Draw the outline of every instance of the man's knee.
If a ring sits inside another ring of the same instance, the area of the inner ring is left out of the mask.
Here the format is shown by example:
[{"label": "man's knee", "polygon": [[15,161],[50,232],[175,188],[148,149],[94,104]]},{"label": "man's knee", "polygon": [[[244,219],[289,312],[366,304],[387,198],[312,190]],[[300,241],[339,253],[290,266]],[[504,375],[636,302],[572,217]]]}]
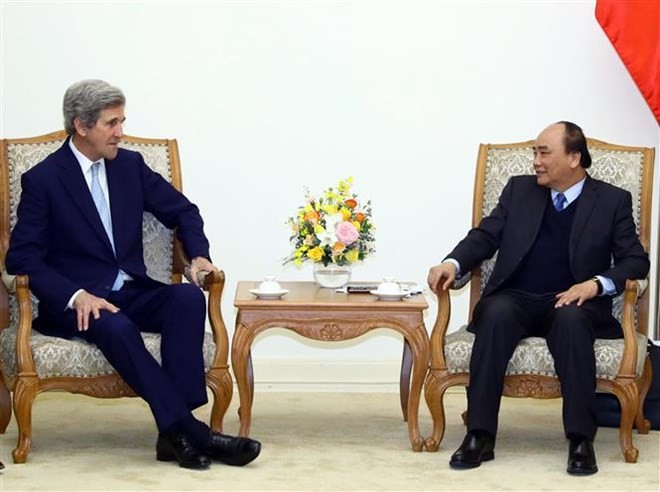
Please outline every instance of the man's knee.
[{"label": "man's knee", "polygon": [[167,287],[171,302],[179,308],[205,309],[206,301],[203,291],[198,287],[192,284],[186,283],[181,283],[179,284],[173,284]]},{"label": "man's knee", "polygon": [[494,321],[499,320],[506,322],[510,320],[514,320],[516,316],[516,305],[510,298],[502,296],[490,296],[480,300],[475,309],[475,319],[486,319]]},{"label": "man's knee", "polygon": [[567,343],[574,346],[577,344],[584,344],[585,347],[593,345],[594,339],[592,322],[591,317],[587,311],[581,307],[572,304],[557,309],[555,313],[547,336],[548,344],[552,352],[553,346],[562,347],[566,347]]},{"label": "man's knee", "polygon": [[106,343],[115,343],[121,341],[126,342],[140,337],[139,330],[131,320],[121,313],[113,313],[106,311],[101,311],[98,320],[90,316],[89,331],[79,333],[82,337],[98,345]]}]

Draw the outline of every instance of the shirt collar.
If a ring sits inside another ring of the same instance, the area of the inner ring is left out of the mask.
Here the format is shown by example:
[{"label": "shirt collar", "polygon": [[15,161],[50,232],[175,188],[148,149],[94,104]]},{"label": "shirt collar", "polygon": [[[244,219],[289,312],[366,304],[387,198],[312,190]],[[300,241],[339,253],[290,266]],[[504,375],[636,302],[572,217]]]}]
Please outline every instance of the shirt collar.
[{"label": "shirt collar", "polygon": [[[583,179],[566,190],[563,193],[567,201],[567,206],[579,197],[583,188],[584,184],[586,180],[586,175]],[[554,202],[554,199],[559,192],[555,189],[551,189],[551,197]]]},{"label": "shirt collar", "polygon": [[96,162],[100,162],[102,167],[104,167],[104,159],[102,158],[97,161],[92,161],[88,158],[81,152],[77,149],[73,142],[73,138],[69,138],[69,146],[71,149],[78,162],[81,167],[83,174],[87,174],[92,165]]}]

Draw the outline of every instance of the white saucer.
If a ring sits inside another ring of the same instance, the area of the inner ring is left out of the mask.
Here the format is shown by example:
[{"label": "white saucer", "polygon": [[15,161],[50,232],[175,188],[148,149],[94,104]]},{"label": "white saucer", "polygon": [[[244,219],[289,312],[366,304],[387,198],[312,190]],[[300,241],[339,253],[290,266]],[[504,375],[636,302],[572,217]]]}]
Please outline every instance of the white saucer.
[{"label": "white saucer", "polygon": [[400,300],[409,295],[409,291],[402,291],[398,293],[385,293],[378,290],[371,290],[370,293],[377,296],[380,300]]},{"label": "white saucer", "polygon": [[262,292],[258,289],[250,289],[249,292],[256,296],[259,299],[278,299],[289,292],[286,288],[279,291],[271,292]]}]

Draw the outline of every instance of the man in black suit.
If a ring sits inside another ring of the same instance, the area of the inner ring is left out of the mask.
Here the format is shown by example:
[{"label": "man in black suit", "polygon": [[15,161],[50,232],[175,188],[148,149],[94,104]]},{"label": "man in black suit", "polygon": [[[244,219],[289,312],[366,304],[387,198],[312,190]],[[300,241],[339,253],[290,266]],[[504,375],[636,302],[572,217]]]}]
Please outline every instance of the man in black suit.
[{"label": "man in black suit", "polygon": [[[143,212],[150,212],[167,227],[174,229],[191,261],[191,276],[196,283],[198,272],[217,270],[209,259],[209,243],[203,231],[203,221],[196,206],[144,162],[141,154],[117,147],[123,135],[125,97],[119,89],[101,80],[85,80],[72,85],[65,93],[63,107],[65,128],[69,136],[61,148],[22,175],[22,193],[6,259],[8,273],[29,275],[30,287],[40,302],[34,327],[45,334],[66,338],[79,337],[95,344],[132,389],[149,404],[159,431],[156,448],[158,461],[178,461],[181,467],[199,469],[208,468],[211,458],[232,465],[244,465],[255,459],[260,451],[260,443],[251,439],[228,436],[211,431],[207,425],[194,417],[191,411],[207,402],[202,348],[205,328],[205,298],[198,286],[191,284],[163,284],[147,276],[142,247]],[[147,350],[140,335],[141,331],[160,332],[162,364],[158,363]]]},{"label": "man in black suit", "polygon": [[638,239],[632,214],[632,200],[629,192],[591,178],[585,170],[592,164],[585,137],[579,126],[569,122],[558,122],[543,130],[534,144],[534,175],[513,177],[506,185],[494,210],[455,247],[442,263],[431,268],[428,277],[429,286],[435,292],[449,288],[454,280],[497,253],[496,263],[468,328],[475,336],[470,365],[470,383],[468,389],[468,432],[460,447],[451,457],[450,466],[457,468],[472,468],[493,459],[499,409],[506,367],[520,339],[531,336],[544,336],[554,358],[563,398],[563,416],[565,435],[569,439],[568,474],[592,474],[598,471],[593,444],[597,428],[595,417],[595,359],[593,347],[595,338],[617,338],[622,336],[620,325],[611,314],[612,296],[624,289],[626,279],[643,279],[649,271],[648,256]]}]

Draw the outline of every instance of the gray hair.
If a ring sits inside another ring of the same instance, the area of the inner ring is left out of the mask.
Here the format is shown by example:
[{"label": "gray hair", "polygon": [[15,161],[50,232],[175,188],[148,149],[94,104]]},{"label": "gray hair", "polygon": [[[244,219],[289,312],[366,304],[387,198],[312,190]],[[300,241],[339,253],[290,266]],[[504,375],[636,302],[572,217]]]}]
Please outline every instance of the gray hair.
[{"label": "gray hair", "polygon": [[78,117],[86,127],[92,127],[99,119],[101,111],[107,108],[120,106],[124,106],[126,102],[125,96],[121,90],[102,80],[92,79],[79,81],[75,83],[68,88],[64,96],[63,107],[64,124],[66,132],[70,135],[74,135],[76,132],[74,122]]}]

